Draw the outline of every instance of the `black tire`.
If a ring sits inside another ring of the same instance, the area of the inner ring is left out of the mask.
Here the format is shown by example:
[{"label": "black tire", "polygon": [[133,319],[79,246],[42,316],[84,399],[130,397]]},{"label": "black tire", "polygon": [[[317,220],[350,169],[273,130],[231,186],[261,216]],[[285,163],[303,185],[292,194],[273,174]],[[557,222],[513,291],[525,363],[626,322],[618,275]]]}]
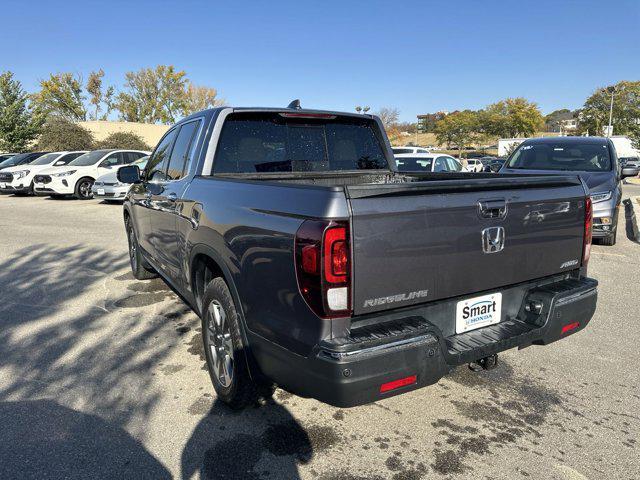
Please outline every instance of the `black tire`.
[{"label": "black tire", "polygon": [[615,245],[616,242],[617,228],[612,234],[606,237],[601,238],[600,240],[600,244],[606,246],[611,246]]},{"label": "black tire", "polygon": [[129,256],[132,273],[135,278],[139,280],[146,280],[156,278],[157,274],[147,263],[142,256],[133,224],[129,217],[126,217],[125,224],[128,238]]},{"label": "black tire", "polygon": [[75,192],[74,194],[77,199],[84,200],[88,200],[93,198],[93,194],[91,190],[94,182],[93,178],[84,177],[77,181],[75,188]]},{"label": "black tire", "polygon": [[262,398],[272,396],[274,388],[272,385],[264,385],[253,380],[249,374],[246,355],[241,334],[238,313],[230,292],[223,278],[217,277],[206,286],[203,297],[202,328],[202,334],[207,367],[218,398],[232,408],[238,410],[257,403]]}]

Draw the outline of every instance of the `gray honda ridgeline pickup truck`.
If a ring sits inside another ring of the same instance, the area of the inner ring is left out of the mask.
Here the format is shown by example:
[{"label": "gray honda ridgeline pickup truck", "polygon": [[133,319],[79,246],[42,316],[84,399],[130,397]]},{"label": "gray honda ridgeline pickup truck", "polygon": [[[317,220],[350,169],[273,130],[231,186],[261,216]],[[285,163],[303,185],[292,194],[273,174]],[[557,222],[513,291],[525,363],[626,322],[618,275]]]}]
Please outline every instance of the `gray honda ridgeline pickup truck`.
[{"label": "gray honda ridgeline pickup truck", "polygon": [[300,109],[294,102],[287,108],[215,108],[189,116],[171,128],[160,141],[142,173],[137,166],[125,166],[117,172],[120,182],[133,183],[124,203],[124,221],[128,235],[131,268],[137,280],[160,274],[200,315],[207,366],[218,398],[237,409],[273,392],[274,385],[340,407],[360,405],[433,384],[457,366],[467,363],[478,369],[493,367],[501,350],[553,343],[585,328],[596,308],[597,282],[586,275],[591,244],[592,212],[588,189],[578,175],[501,175],[477,173],[399,173],[381,122],[376,116]]}]

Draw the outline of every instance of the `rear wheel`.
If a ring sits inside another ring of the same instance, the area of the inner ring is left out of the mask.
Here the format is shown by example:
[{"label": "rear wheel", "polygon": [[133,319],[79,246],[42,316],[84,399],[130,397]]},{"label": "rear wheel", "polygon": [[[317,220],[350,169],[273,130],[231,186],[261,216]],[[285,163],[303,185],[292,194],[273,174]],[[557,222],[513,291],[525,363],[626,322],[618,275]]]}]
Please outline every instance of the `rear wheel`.
[{"label": "rear wheel", "polygon": [[141,280],[151,279],[157,277],[157,275],[152,269],[147,268],[145,260],[142,256],[133,224],[130,218],[126,217],[125,223],[128,239],[130,263],[133,275],[136,279]]},{"label": "rear wheel", "polygon": [[92,188],[94,180],[90,178],[86,177],[81,179],[76,183],[75,194],[76,198],[83,200],[87,200],[93,198]]},{"label": "rear wheel", "polygon": [[218,398],[234,409],[240,409],[256,403],[260,398],[270,396],[273,392],[273,387],[263,385],[253,380],[248,371],[246,354],[240,330],[239,319],[235,305],[229,290],[224,280],[219,277],[214,279],[206,286],[203,297],[202,332],[206,360],[209,373]]}]

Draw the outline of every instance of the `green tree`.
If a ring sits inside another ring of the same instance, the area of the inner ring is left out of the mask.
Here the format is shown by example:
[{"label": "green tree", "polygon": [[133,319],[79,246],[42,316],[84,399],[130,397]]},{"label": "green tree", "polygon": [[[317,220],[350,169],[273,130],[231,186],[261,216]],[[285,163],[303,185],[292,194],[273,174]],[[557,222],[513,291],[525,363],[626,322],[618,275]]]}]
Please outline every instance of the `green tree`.
[{"label": "green tree", "polygon": [[39,112],[35,112],[30,108],[28,96],[22,87],[20,82],[14,79],[12,72],[5,72],[0,75],[0,151],[20,152],[26,150],[29,145],[38,135],[43,123],[43,117]]},{"label": "green tree", "polygon": [[614,85],[597,89],[586,101],[578,116],[579,122],[579,130],[583,133],[587,133],[591,135],[603,135],[606,126],[608,126],[611,103],[611,94],[613,93],[612,127],[615,135],[626,135],[632,140],[636,148],[640,148],[640,81],[622,81]]},{"label": "green tree", "polygon": [[480,129],[486,134],[505,138],[526,137],[531,136],[542,128],[544,124],[544,119],[537,105],[520,97],[518,98],[509,98],[490,105],[483,111],[479,114],[479,121]]},{"label": "green tree", "polygon": [[151,150],[151,147],[138,135],[132,132],[116,132],[107,136],[104,140],[97,142],[96,148],[116,148],[121,149],[144,150]]},{"label": "green tree", "polygon": [[70,73],[59,73],[55,74],[51,74],[49,78],[40,81],[41,90],[32,96],[33,101],[38,107],[42,111],[47,115],[52,115],[62,117],[74,121],[82,121],[86,120],[87,112],[84,103],[84,99],[82,85],[83,83],[81,78]]},{"label": "green tree", "polygon": [[126,121],[153,123],[174,123],[179,116],[185,111],[187,82],[185,71],[176,71],[174,66],[159,65],[154,68],[144,68],[136,72],[126,72],[125,91],[118,95],[116,106],[120,113],[120,117]]},{"label": "green tree", "polygon": [[91,150],[94,146],[94,140],[91,133],[88,130],[74,122],[62,117],[56,116],[50,116],[42,129],[42,132],[38,140],[38,149],[52,151],[77,150]]},{"label": "green tree", "polygon": [[[115,91],[113,86],[109,86],[103,92],[103,82],[104,72],[101,68],[99,71],[90,73],[87,81],[86,89],[90,96],[89,100],[95,111],[89,115],[92,120],[106,120],[114,105],[114,97]],[[99,115],[103,104],[105,107],[105,112],[101,115]]]},{"label": "green tree", "polygon": [[434,130],[439,143],[449,146],[453,144],[457,145],[459,152],[459,157],[462,158],[463,150],[466,146],[470,146],[475,141],[479,138],[479,132],[478,113],[470,110],[466,110],[449,114],[437,122]]},{"label": "green tree", "polygon": [[206,109],[224,105],[225,101],[217,97],[217,93],[216,89],[208,87],[195,85],[190,82],[188,82],[186,89],[182,115],[186,116]]}]

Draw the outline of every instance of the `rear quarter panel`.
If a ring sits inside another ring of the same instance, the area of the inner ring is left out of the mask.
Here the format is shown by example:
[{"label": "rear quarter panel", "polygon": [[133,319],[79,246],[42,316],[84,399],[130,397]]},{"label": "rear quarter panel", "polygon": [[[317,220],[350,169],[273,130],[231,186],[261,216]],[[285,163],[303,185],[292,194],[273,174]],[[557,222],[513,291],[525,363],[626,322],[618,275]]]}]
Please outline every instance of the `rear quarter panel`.
[{"label": "rear quarter panel", "polygon": [[[206,245],[216,251],[228,271],[236,290],[247,328],[252,332],[303,355],[322,338],[330,337],[332,321],[318,318],[307,306],[298,289],[294,261],[294,236],[305,218],[348,218],[347,204],[343,191],[328,188],[221,179],[210,177],[195,177],[183,197],[183,210],[178,221],[179,241],[182,245],[184,262],[182,270],[184,275],[183,282],[190,282],[192,253],[198,250],[199,246]],[[199,226],[194,230],[190,219],[194,207],[202,211]]]}]

